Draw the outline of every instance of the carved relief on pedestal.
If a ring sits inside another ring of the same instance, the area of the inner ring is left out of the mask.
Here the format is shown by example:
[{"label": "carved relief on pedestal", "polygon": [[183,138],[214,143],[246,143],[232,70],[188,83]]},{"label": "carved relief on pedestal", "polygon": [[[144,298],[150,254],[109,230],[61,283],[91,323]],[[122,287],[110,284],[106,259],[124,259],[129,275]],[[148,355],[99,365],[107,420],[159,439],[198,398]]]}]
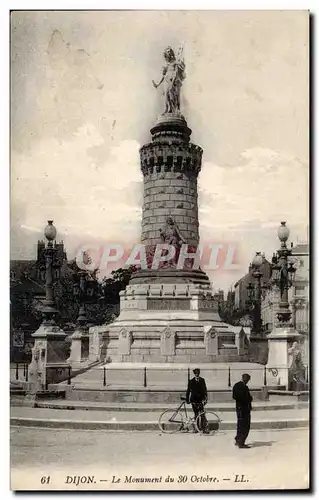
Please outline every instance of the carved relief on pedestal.
[{"label": "carved relief on pedestal", "polygon": [[118,344],[119,354],[123,355],[127,355],[131,354],[132,334],[132,332],[126,329],[128,328],[124,327],[119,331],[119,335]]},{"label": "carved relief on pedestal", "polygon": [[32,358],[31,362],[29,366],[29,381],[33,386],[34,390],[37,391],[43,389],[45,381],[45,342],[35,340],[34,348],[33,346],[32,351]]},{"label": "carved relief on pedestal", "polygon": [[218,355],[218,334],[214,327],[204,327],[204,342],[207,356],[208,355]]},{"label": "carved relief on pedestal", "polygon": [[294,390],[298,391],[306,389],[307,384],[305,376],[306,376],[306,369],[303,363],[302,357],[302,353],[299,342],[295,341],[289,349],[288,347],[289,365],[289,372],[288,370],[289,378],[289,390]]},{"label": "carved relief on pedestal", "polygon": [[91,327],[89,330],[89,358],[92,362],[99,359],[100,345],[100,336],[98,327]]},{"label": "carved relief on pedestal", "polygon": [[239,333],[239,350],[238,354],[241,355],[245,354],[248,352],[249,346],[249,341],[247,336],[244,330],[242,327]]},{"label": "carved relief on pedestal", "polygon": [[167,356],[171,355],[175,355],[175,332],[168,326],[162,331],[161,336],[161,354]]}]

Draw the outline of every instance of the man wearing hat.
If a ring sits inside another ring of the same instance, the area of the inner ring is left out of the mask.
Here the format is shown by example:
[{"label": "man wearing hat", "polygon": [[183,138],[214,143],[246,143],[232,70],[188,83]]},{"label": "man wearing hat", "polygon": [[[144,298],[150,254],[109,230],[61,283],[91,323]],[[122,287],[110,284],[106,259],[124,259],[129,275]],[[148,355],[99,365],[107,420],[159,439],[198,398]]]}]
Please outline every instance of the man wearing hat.
[{"label": "man wearing hat", "polygon": [[248,436],[250,429],[252,402],[252,397],[249,390],[247,384],[251,378],[249,374],[246,373],[242,375],[242,380],[236,383],[233,387],[233,398],[236,402],[237,426],[237,433],[235,439],[235,445],[241,448],[249,448],[249,446],[245,444],[245,442]]},{"label": "man wearing hat", "polygon": [[[207,389],[206,384],[204,378],[200,377],[200,369],[196,367],[193,371],[195,376],[189,380],[186,395],[186,402],[192,404],[193,412],[194,410],[195,419],[197,418],[198,414],[204,411],[204,405],[207,401]],[[201,426],[205,434],[209,432],[205,429],[206,423],[206,419],[202,418]]]}]

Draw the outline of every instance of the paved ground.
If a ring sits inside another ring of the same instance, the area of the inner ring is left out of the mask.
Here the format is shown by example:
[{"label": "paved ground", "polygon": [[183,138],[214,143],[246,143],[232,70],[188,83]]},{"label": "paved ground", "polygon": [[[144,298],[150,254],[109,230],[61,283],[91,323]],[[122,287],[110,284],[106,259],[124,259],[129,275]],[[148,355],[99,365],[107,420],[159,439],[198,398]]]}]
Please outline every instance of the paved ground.
[{"label": "paved ground", "polygon": [[[128,421],[151,422],[157,422],[161,411],[139,411],[135,412],[129,411],[124,411],[118,412],[103,410],[91,411],[79,409],[73,410],[47,409],[43,408],[11,407],[11,417],[22,417],[27,418],[50,419],[78,420],[93,421]],[[252,421],[268,421],[286,419],[286,420],[297,419],[307,419],[310,413],[306,407],[302,409],[282,410],[272,410],[252,412]],[[223,421],[236,421],[236,416],[235,411],[231,412],[218,412],[219,418]],[[192,410],[189,414],[192,415]]]},{"label": "paved ground", "polygon": [[[42,408],[59,409],[63,410],[67,409],[74,410],[74,409],[96,411],[111,411],[115,412],[130,411],[156,411],[161,412],[167,409],[177,409],[177,403],[161,403],[115,402],[115,403],[99,401],[73,400],[55,399],[50,399],[46,400],[37,400],[37,407]],[[304,401],[299,401],[292,397],[271,396],[268,401],[255,401],[253,404],[253,411],[295,409],[309,408],[309,403]],[[227,402],[209,402],[205,407],[207,411],[224,412],[235,412],[235,401]],[[11,398],[11,407],[24,406],[24,398]],[[191,410],[191,406],[187,404],[186,408]]]},{"label": "paved ground", "polygon": [[[14,427],[11,430],[11,488],[16,489],[100,489],[104,490],[143,489],[237,489],[304,488],[308,487],[309,452],[308,430],[260,431],[251,431],[248,441],[253,447],[243,451],[233,445],[233,432],[226,432],[211,436],[188,434],[162,435],[158,432],[115,432],[41,429]],[[153,479],[153,483],[143,483],[135,481],[135,477]],[[82,479],[79,484],[67,484],[74,476]],[[48,478],[49,484],[41,485],[41,477]],[[174,482],[164,481],[169,474]],[[91,475],[93,484],[89,483]]]}]

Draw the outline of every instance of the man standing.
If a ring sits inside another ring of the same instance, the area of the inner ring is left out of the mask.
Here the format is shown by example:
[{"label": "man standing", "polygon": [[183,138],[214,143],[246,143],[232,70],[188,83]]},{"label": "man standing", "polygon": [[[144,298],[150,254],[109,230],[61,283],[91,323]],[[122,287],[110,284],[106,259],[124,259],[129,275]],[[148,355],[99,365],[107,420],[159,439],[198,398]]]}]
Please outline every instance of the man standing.
[{"label": "man standing", "polygon": [[[192,404],[193,412],[194,410],[195,419],[197,418],[198,414],[204,411],[204,405],[207,401],[207,390],[206,383],[204,378],[200,377],[200,369],[196,367],[193,371],[195,377],[189,380],[186,395],[186,402]],[[206,428],[206,424],[207,422],[205,417],[203,417],[201,423],[201,430],[205,433],[210,433]]]},{"label": "man standing", "polygon": [[235,438],[235,445],[241,448],[250,448],[245,443],[250,430],[251,414],[252,405],[251,407],[252,397],[247,384],[251,378],[249,374],[242,374],[242,380],[236,383],[233,387],[233,398],[236,402],[237,424],[237,434]]}]

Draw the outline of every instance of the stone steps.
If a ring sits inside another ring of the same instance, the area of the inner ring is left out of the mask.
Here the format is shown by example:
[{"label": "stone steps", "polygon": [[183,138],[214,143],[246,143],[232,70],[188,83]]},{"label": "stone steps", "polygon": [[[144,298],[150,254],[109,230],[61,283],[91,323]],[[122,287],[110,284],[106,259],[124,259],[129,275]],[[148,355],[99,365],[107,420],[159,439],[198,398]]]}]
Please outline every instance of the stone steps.
[{"label": "stone steps", "polygon": [[[103,389],[82,386],[81,388],[75,388],[71,391],[66,393],[66,398],[70,400],[93,401],[97,402],[114,403],[122,404],[123,403],[151,403],[176,404],[180,402],[181,396],[185,396],[186,388],[178,390],[174,390],[167,388],[155,388],[157,389],[147,388],[143,389],[139,388],[131,388],[129,389],[116,387],[107,387]],[[213,391],[208,391],[208,402],[232,402],[232,390],[215,390]],[[251,390],[254,401],[265,400],[265,393],[261,390]]]},{"label": "stone steps", "polygon": [[[108,403],[88,401],[82,401],[62,400],[61,399],[46,401],[36,401],[36,408],[60,410],[75,410],[115,412],[161,412],[167,409],[175,409],[177,404],[149,403]],[[268,401],[262,402],[258,401],[253,404],[254,412],[259,412],[279,410],[308,409],[309,406],[307,402],[301,402],[295,401],[287,402],[276,402]],[[206,411],[221,412],[235,412],[235,402],[220,403],[210,403],[205,406]],[[11,406],[22,406],[16,402],[12,399]],[[191,409],[191,406],[187,405],[187,408]]]},{"label": "stone steps", "polygon": [[[158,421],[161,411],[145,412],[118,412],[114,417],[114,411],[96,411],[92,412],[83,410],[58,410],[38,408],[23,408],[13,407],[11,410],[11,426],[18,426],[73,429],[92,430],[102,429],[107,430],[134,431],[155,431],[159,432]],[[282,429],[304,427],[309,427],[309,418],[307,409],[292,410],[272,410],[261,412],[252,412],[252,418],[251,429]],[[236,426],[236,416],[235,412],[219,412],[218,415],[221,420],[220,431],[231,430],[235,430]]]}]

